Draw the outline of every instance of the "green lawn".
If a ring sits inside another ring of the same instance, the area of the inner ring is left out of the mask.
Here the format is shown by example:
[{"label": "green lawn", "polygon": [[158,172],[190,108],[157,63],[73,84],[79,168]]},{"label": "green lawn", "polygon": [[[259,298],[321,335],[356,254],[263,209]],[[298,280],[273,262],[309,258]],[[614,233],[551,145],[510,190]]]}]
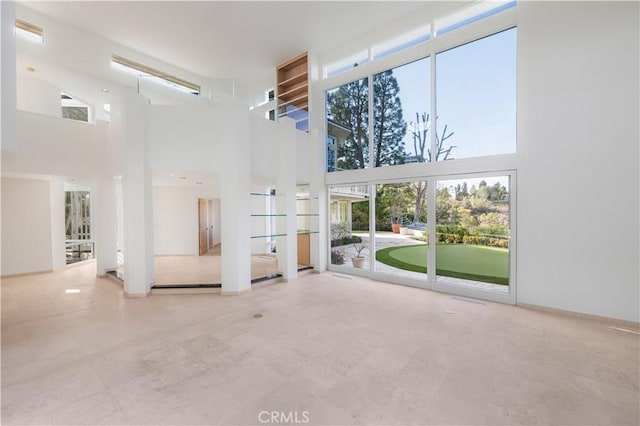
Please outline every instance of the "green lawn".
[{"label": "green lawn", "polygon": [[[508,249],[462,244],[437,244],[436,260],[437,274],[440,275],[497,284],[508,285],[508,266],[509,262]],[[427,273],[427,246],[423,244],[383,248],[376,252],[376,260],[396,268],[416,272]]]}]

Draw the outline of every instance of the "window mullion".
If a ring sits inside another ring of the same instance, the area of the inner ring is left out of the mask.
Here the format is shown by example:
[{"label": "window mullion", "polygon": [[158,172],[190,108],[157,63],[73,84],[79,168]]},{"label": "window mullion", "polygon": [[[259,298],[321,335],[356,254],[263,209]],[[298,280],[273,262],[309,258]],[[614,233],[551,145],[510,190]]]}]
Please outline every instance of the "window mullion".
[{"label": "window mullion", "polygon": [[430,125],[431,129],[430,134],[430,148],[431,152],[430,159],[431,163],[436,161],[436,140],[437,122],[436,89],[436,57],[435,52],[431,52],[430,71],[430,108],[431,112]]},{"label": "window mullion", "polygon": [[368,92],[369,96],[368,101],[368,109],[369,107],[368,116],[369,120],[368,121],[369,135],[368,139],[369,151],[368,155],[369,159],[369,167],[374,168],[374,155],[373,150],[374,142],[374,106],[373,79],[373,75],[370,74],[368,77]]},{"label": "window mullion", "polygon": [[433,289],[436,282],[436,185],[437,181],[435,177],[426,178],[427,184],[427,231],[428,237],[427,242],[428,246],[427,255],[427,284],[429,288]]}]

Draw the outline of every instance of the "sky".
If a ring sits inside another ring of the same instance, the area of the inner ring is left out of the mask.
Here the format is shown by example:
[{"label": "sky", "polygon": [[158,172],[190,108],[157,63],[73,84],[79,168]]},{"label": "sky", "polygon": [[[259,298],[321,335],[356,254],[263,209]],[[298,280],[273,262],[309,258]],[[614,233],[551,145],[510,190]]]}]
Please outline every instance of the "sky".
[{"label": "sky", "polygon": [[[516,130],[516,30],[515,28],[436,54],[436,102],[439,120],[438,129],[440,134],[445,123],[454,134],[448,141],[457,147],[452,150],[453,158],[464,158],[509,153],[515,152]],[[399,85],[404,118],[407,123],[415,120],[415,112],[430,112],[430,57],[393,69]],[[413,140],[408,126],[405,138],[405,149],[413,153]]]}]

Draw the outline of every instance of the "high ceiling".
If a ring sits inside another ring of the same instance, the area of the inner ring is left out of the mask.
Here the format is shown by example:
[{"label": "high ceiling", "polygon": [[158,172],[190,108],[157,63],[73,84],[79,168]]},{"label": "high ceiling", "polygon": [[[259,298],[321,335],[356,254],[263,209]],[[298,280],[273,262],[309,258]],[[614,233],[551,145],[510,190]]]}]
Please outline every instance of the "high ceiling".
[{"label": "high ceiling", "polygon": [[409,15],[419,9],[424,8],[427,2],[384,1],[320,2],[294,1],[279,2],[263,1],[200,1],[192,2],[170,1],[73,1],[69,1],[22,2],[25,7],[31,8],[69,24],[92,32],[166,62],[208,78],[234,78],[246,81],[265,81],[273,77],[274,68],[279,63],[306,50],[324,52],[382,25]]}]

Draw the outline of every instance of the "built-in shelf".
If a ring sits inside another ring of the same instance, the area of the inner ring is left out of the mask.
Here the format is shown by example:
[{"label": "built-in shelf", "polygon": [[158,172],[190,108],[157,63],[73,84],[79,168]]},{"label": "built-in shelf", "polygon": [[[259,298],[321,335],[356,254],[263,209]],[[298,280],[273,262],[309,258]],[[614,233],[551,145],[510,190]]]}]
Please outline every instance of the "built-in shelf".
[{"label": "built-in shelf", "polygon": [[251,236],[250,239],[268,238],[284,236],[288,235],[285,233],[283,234],[271,234],[267,235]]},{"label": "built-in shelf", "polygon": [[279,104],[280,107],[285,107],[291,105],[297,108],[306,110],[308,106],[308,93],[305,92],[301,95],[295,97],[279,98],[282,100]]},{"label": "built-in shelf", "polygon": [[252,214],[249,216],[254,217],[285,217],[288,215],[284,214]]},{"label": "built-in shelf", "polygon": [[[277,66],[276,71],[276,97],[281,108],[291,105],[301,109],[308,110],[308,61],[307,52],[305,52]],[[281,112],[286,115],[285,111]]]},{"label": "built-in shelf", "polygon": [[278,87],[286,87],[294,85],[298,83],[305,83],[306,85],[308,78],[308,73],[309,72],[305,71],[290,78],[286,80],[279,82],[278,83]]}]

